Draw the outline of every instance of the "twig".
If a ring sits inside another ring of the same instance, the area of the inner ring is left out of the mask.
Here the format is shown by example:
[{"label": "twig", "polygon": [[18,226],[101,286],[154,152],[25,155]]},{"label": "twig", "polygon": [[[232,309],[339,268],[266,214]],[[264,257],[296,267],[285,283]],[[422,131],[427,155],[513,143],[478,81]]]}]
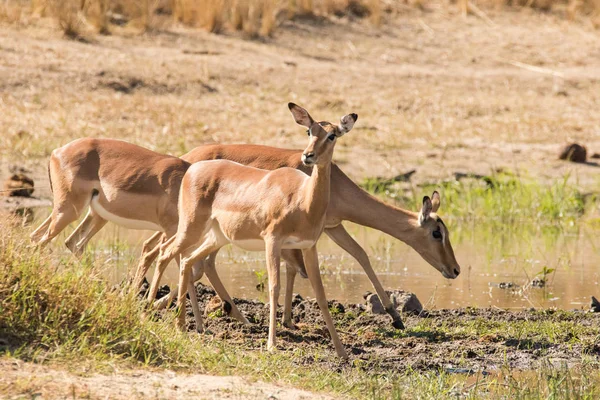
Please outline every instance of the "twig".
[{"label": "twig", "polygon": [[420,18],[418,20],[419,25],[426,31],[433,36],[434,34],[435,36],[435,31],[429,26]]},{"label": "twig", "polygon": [[546,68],[539,67],[532,65],[513,60],[500,59],[503,61],[514,66],[534,72],[539,73],[550,75],[557,77],[564,78],[564,74],[560,72]]},{"label": "twig", "polygon": [[467,9],[474,13],[476,15],[490,25],[490,26],[495,27],[496,25],[485,13],[472,3],[469,1],[467,1]]}]

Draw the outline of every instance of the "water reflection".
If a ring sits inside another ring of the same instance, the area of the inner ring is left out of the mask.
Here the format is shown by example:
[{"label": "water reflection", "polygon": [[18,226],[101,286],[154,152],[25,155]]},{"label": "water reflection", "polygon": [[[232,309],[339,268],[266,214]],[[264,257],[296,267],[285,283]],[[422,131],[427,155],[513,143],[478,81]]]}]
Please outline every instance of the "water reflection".
[{"label": "water reflection", "polygon": [[[401,289],[414,292],[427,308],[451,308],[469,306],[485,307],[494,306],[503,308],[554,307],[563,309],[588,308],[591,295],[600,295],[599,285],[600,277],[597,236],[581,227],[569,227],[565,229],[529,226],[507,229],[476,224],[455,229],[456,223],[449,222],[456,255],[463,272],[456,280],[448,280],[426,262],[413,250],[401,242],[377,231],[350,224],[345,225],[358,242],[367,250],[374,268],[384,287],[391,289]],[[319,243],[323,281],[329,298],[347,302],[363,302],[363,293],[374,290],[362,269],[355,260],[324,236]],[[237,297],[266,299],[266,294],[255,290],[265,266],[263,252],[246,252],[228,245],[221,250],[217,262],[219,274],[232,295]],[[99,257],[110,257],[119,267],[111,268],[110,279],[115,281],[122,279],[128,267],[135,264],[142,242],[150,233],[129,231],[112,226],[93,239],[95,254]],[[531,287],[530,282],[545,268],[553,271],[546,276],[547,284],[544,288]],[[308,280],[298,278],[295,291],[304,296],[314,297]],[[174,262],[167,270],[165,283],[174,284],[178,276]],[[282,268],[282,285],[285,281],[285,268]]]}]

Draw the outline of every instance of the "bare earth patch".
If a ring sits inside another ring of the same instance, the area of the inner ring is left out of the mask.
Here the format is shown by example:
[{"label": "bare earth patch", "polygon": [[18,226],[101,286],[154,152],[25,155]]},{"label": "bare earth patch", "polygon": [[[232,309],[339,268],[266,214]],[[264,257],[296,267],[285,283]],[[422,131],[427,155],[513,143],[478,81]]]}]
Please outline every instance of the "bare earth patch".
[{"label": "bare earth patch", "polygon": [[585,24],[565,21],[561,16],[545,13],[485,10],[496,26],[474,17],[464,19],[445,4],[428,3],[425,12],[410,8],[387,20],[381,28],[344,19],[288,21],[265,41],[250,41],[234,35],[217,35],[179,27],[140,36],[99,36],[90,44],[66,40],[46,23],[23,27],[0,25],[0,122],[2,128],[0,178],[6,177],[10,163],[30,168],[39,186],[35,194],[49,196],[45,167],[51,150],[72,140],[84,136],[121,138],[158,151],[180,155],[203,143],[256,143],[295,148],[304,146],[302,131],[292,121],[285,105],[291,100],[314,111],[316,117],[330,120],[352,111],[360,114],[355,130],[338,149],[335,160],[355,180],[370,176],[393,176],[415,168],[414,182],[419,183],[451,178],[455,172],[487,174],[500,167],[547,182],[567,175],[582,186],[594,185],[599,163],[577,164],[557,160],[558,150],[568,142],[582,142],[591,154],[600,151],[600,34]]},{"label": "bare earth patch", "polygon": [[116,370],[111,374],[75,374],[56,367],[43,366],[9,358],[0,359],[0,397],[20,399],[30,398],[47,399],[81,398],[96,399],[189,399],[283,399],[297,400],[319,399],[326,400],[332,397],[260,382],[252,382],[239,377],[176,373],[172,371]]}]

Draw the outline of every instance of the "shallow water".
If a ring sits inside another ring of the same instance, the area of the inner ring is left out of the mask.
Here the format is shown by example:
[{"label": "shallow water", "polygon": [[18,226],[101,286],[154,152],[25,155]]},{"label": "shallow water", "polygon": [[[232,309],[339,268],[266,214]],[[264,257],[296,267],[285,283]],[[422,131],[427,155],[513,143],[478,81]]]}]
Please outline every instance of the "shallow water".
[{"label": "shallow water", "polygon": [[[510,233],[492,230],[484,226],[462,227],[461,231],[453,228],[456,223],[449,222],[449,228],[457,259],[462,268],[461,275],[455,280],[447,280],[408,246],[393,238],[380,232],[348,223],[344,224],[354,237],[366,250],[377,274],[386,289],[400,289],[414,292],[427,308],[452,308],[469,306],[484,307],[494,306],[505,308],[553,307],[564,309],[589,308],[591,295],[600,295],[600,256],[598,252],[600,241],[591,229],[571,227],[567,230],[551,228],[534,231],[513,227]],[[363,302],[363,293],[374,290],[359,264],[328,238],[324,236],[319,243],[322,275],[328,298],[348,302]],[[246,252],[228,245],[220,251],[217,261],[218,272],[227,288],[234,297],[266,299],[266,292],[260,292],[255,288],[261,279],[267,281],[263,252]],[[110,226],[94,239],[96,256],[110,258],[109,265],[117,261],[118,268],[110,268],[109,279],[115,281],[122,279],[128,267],[134,263],[143,241],[151,233],[130,231]],[[547,283],[544,288],[531,287],[530,282],[544,267],[555,270],[546,276]],[[298,276],[294,290],[304,296],[314,297],[309,281]],[[175,262],[167,268],[165,283],[175,284],[178,274]],[[282,268],[282,289],[285,282],[285,268]],[[511,288],[502,288],[506,282],[512,284]]]}]

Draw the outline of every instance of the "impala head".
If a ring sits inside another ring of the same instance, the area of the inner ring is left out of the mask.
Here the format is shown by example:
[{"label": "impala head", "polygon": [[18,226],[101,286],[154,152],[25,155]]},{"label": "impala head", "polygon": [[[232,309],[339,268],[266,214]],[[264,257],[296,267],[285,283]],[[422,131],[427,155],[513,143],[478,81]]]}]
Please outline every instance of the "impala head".
[{"label": "impala head", "polygon": [[456,278],[460,273],[460,267],[455,258],[453,250],[450,242],[448,230],[442,220],[436,213],[440,205],[440,196],[438,192],[434,191],[431,199],[426,195],[423,199],[423,205],[421,210],[418,215],[418,223],[420,228],[415,249],[422,257],[439,271],[440,271],[445,278],[452,279]]},{"label": "impala head", "polygon": [[338,138],[351,130],[358,117],[357,114],[351,113],[340,118],[340,124],[336,125],[326,121],[316,122],[305,109],[293,103],[288,103],[288,106],[297,123],[308,128],[307,133],[309,137],[309,143],[302,155],[302,161],[305,166],[323,165],[331,161],[334,147]]}]

